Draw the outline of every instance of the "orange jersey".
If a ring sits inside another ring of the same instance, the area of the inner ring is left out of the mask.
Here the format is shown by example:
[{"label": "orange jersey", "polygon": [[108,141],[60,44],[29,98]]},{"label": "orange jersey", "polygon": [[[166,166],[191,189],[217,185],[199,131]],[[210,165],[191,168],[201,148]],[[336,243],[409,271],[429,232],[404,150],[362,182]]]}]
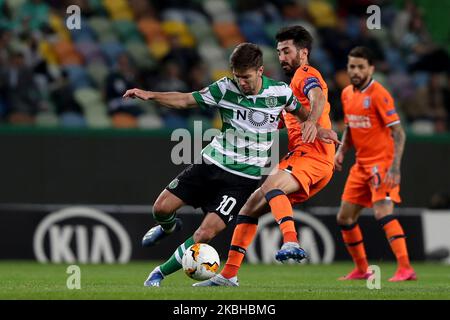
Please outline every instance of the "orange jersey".
[{"label": "orange jersey", "polygon": [[389,127],[401,122],[395,108],[393,99],[387,90],[380,84],[374,80],[373,80],[362,90],[355,89],[352,85],[347,86],[343,91],[341,96],[345,120],[344,120],[350,131],[352,142],[356,150],[356,162],[363,166],[368,166],[378,164],[390,165],[393,159],[394,153],[394,142]]},{"label": "orange jersey", "polygon": [[[328,101],[328,87],[318,70],[308,65],[305,65],[298,68],[295,73],[290,85],[294,94],[302,105],[305,108],[309,111],[311,107],[308,96],[308,92],[312,89],[317,87],[321,89],[325,95],[326,101],[322,114],[317,123],[322,127],[328,129],[332,128],[329,115],[330,109],[330,105]],[[314,143],[306,144],[302,142],[301,135],[301,128],[297,118],[293,115],[288,113],[283,114],[285,124],[288,131],[289,144],[288,145],[289,151],[299,150],[303,152],[319,154],[323,157],[324,155],[326,161],[333,163],[334,160],[335,150],[334,144],[327,144],[322,142],[317,138]]]}]

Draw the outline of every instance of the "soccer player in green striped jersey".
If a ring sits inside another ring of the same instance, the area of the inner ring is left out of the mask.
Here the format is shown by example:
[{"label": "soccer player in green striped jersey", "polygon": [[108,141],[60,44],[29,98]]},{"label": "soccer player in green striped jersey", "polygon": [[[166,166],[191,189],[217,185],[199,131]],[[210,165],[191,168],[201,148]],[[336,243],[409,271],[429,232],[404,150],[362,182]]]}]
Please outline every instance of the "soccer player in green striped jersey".
[{"label": "soccer player in green striped jersey", "polygon": [[[239,211],[251,194],[257,187],[270,156],[270,151],[280,119],[280,113],[285,110],[298,116],[300,122],[306,119],[307,115],[289,87],[286,83],[273,80],[263,75],[264,70],[262,52],[256,44],[242,43],[236,47],[230,57],[230,63],[233,79],[225,77],[217,81],[200,91],[188,93],[172,92],[154,92],[137,89],[127,90],[123,97],[155,101],[170,108],[182,109],[196,107],[217,108],[221,115],[223,123],[221,134],[215,137],[201,152],[201,161],[190,165],[173,180],[160,194],[153,206],[153,217],[158,224],[149,230],[144,237],[142,242],[144,246],[152,246],[173,232],[181,228],[181,220],[176,217],[176,210],[185,205],[202,208],[205,214],[203,221],[194,234],[178,247],[172,256],[163,264],[154,269],[144,283],[145,286],[158,286],[165,277],[181,268],[181,259],[186,249],[195,243],[207,243],[225,228],[230,222],[234,221]],[[313,143],[318,132],[321,139],[331,142],[337,138],[334,132],[313,126],[304,128],[303,139]]]}]

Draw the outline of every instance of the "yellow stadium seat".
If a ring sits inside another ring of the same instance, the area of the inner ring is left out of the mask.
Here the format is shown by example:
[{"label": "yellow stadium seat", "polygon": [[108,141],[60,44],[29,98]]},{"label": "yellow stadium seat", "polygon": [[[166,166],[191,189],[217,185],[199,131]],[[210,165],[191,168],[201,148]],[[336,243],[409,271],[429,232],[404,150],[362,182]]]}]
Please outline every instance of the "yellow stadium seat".
[{"label": "yellow stadium seat", "polygon": [[233,76],[230,71],[231,70],[223,69],[215,69],[217,70],[213,70],[211,76],[213,81],[216,81],[224,77],[228,77],[232,78]]},{"label": "yellow stadium seat", "polygon": [[61,40],[70,41],[71,37],[69,32],[63,20],[57,15],[53,13],[50,13],[49,18],[49,23],[50,25],[53,29],[57,33]]},{"label": "yellow stadium seat", "polygon": [[170,50],[170,46],[168,42],[165,38],[158,38],[160,39],[155,39],[150,43],[148,45],[149,50],[154,58],[159,60],[160,59],[164,57]]}]

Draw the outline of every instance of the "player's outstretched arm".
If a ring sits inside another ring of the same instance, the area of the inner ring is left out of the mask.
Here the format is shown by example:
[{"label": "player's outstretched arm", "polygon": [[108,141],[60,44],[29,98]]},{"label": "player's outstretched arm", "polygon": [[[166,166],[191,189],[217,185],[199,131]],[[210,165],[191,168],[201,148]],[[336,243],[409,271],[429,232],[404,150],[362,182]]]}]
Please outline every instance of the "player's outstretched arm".
[{"label": "player's outstretched arm", "polygon": [[392,136],[394,141],[394,158],[392,164],[387,173],[385,177],[385,182],[388,187],[392,188],[400,184],[401,176],[401,161],[403,154],[406,137],[405,133],[400,123],[390,126]]},{"label": "player's outstretched arm", "polygon": [[335,167],[337,171],[341,171],[345,153],[351,148],[352,144],[351,138],[351,134],[350,130],[348,126],[346,126],[344,130],[342,138],[342,142],[337,151],[335,157]]},{"label": "player's outstretched arm", "polygon": [[196,107],[197,103],[193,97],[192,93],[170,92],[155,92],[142,90],[142,89],[135,88],[133,89],[127,90],[123,96],[123,98],[138,98],[144,100],[153,100],[157,102],[170,108],[177,109],[184,109]]}]

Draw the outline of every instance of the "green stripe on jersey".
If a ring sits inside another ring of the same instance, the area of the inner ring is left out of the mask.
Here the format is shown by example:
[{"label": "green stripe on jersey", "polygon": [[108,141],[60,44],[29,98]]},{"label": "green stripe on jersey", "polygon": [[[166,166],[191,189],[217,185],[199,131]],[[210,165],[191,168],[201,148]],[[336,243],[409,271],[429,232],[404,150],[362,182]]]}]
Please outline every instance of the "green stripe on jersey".
[{"label": "green stripe on jersey", "polygon": [[209,145],[203,150],[203,155],[228,170],[234,172],[239,175],[240,173],[257,178],[261,177],[261,167],[253,165],[242,163],[237,163],[232,159],[220,153],[215,149]]}]

